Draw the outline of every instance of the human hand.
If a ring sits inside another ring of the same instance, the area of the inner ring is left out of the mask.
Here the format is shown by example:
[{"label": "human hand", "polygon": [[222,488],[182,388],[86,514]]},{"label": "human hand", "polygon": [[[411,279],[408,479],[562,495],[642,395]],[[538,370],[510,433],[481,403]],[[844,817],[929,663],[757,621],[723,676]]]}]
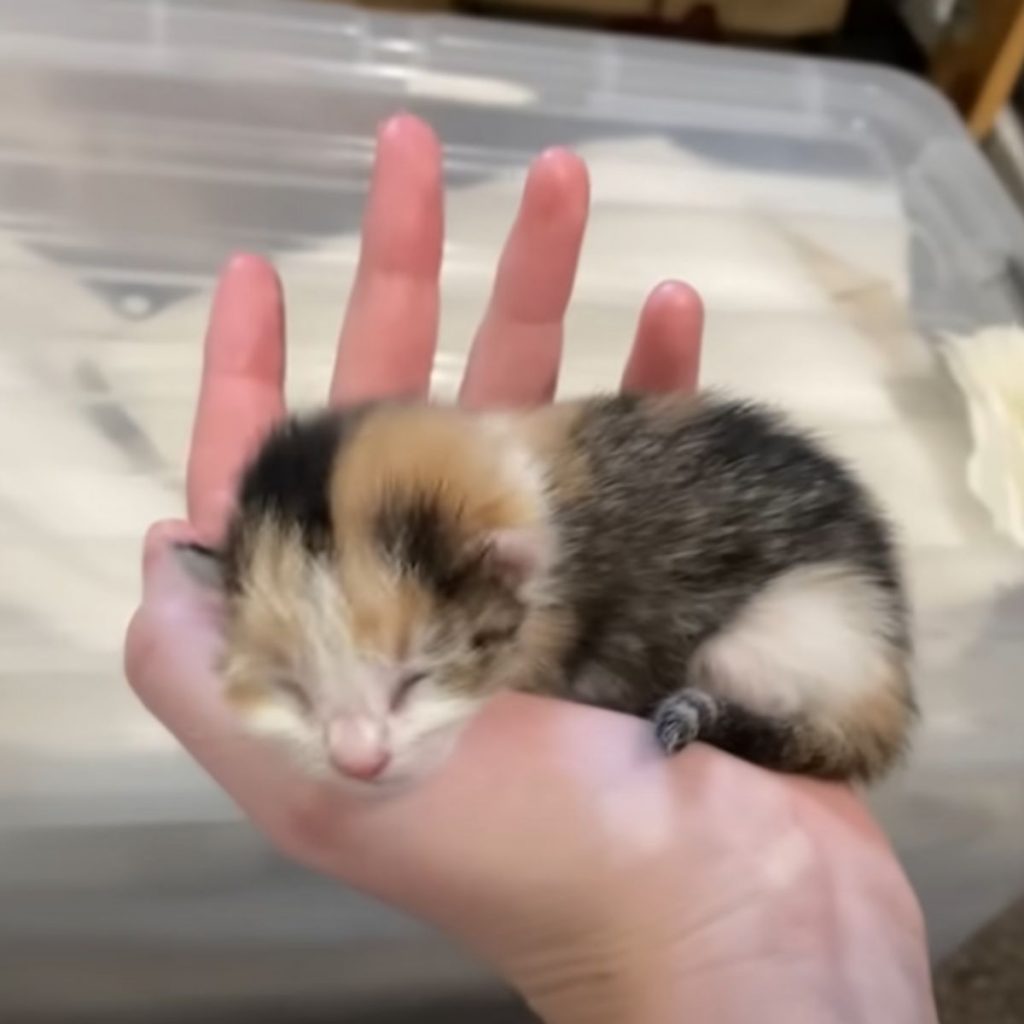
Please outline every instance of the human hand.
[{"label": "human hand", "polygon": [[[279,283],[271,267],[255,257],[239,257],[222,275],[210,323],[188,477],[188,521],[157,524],[146,539],[143,601],[128,631],[126,662],[129,679],[141,698],[274,842],[299,859],[434,922],[492,961],[549,1020],[674,1021],[683,1005],[691,1019],[744,1020],[740,1005],[798,1007],[786,1019],[927,1020],[907,995],[902,1008],[890,998],[873,1016],[835,1013],[828,985],[845,984],[841,998],[853,998],[856,979],[822,965],[849,939],[851,914],[863,940],[842,966],[872,976],[876,992],[907,992],[907,977],[927,988],[919,914],[896,863],[856,798],[843,788],[772,775],[700,746],[668,760],[656,752],[647,722],[598,710],[512,694],[497,699],[472,725],[445,768],[410,792],[372,801],[302,773],[280,752],[244,734],[224,702],[213,667],[219,642],[219,606],[184,576],[168,549],[173,539],[217,540],[226,520],[238,470],[268,428],[283,415],[283,311]],[[332,401],[425,392],[436,341],[442,230],[440,160],[435,139],[421,123],[403,116],[382,129],[356,282],[342,329],[331,391]],[[535,403],[551,399],[558,373],[562,328],[587,212],[585,168],[567,152],[553,151],[535,162],[497,274],[492,299],[475,341],[460,398],[469,405]],[[643,310],[623,385],[637,390],[689,389],[695,384],[701,313],[696,296],[683,285],[667,284],[654,291]]]}]

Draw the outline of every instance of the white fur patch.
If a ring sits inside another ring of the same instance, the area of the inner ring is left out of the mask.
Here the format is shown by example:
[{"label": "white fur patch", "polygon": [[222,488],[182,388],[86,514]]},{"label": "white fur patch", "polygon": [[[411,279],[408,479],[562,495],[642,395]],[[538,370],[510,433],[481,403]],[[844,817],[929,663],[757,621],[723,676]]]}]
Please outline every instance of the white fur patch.
[{"label": "white fur patch", "polygon": [[773,581],[743,608],[734,623],[704,644],[694,658],[694,682],[755,710],[784,715],[796,711],[826,711],[844,707],[891,679],[892,650],[884,629],[893,612],[885,593],[853,568],[840,563],[822,563],[791,570]]},{"label": "white fur patch", "polygon": [[500,458],[501,471],[508,487],[528,496],[534,507],[535,524],[511,531],[519,536],[514,543],[527,549],[532,569],[527,575],[520,596],[527,604],[543,600],[547,573],[554,559],[556,544],[554,532],[545,501],[545,472],[538,459],[520,435],[521,427],[518,417],[505,413],[489,413],[479,417],[478,423],[493,439],[493,450],[496,458]]},{"label": "white fur patch", "polygon": [[[393,710],[391,697],[407,666],[366,659],[356,652],[350,635],[348,606],[336,576],[326,564],[311,559],[304,581],[302,615],[291,617],[296,632],[293,649],[295,660],[284,672],[309,698],[312,713],[304,713],[286,693],[275,694],[269,685],[267,699],[242,708],[241,717],[248,730],[284,746],[303,769],[316,773],[330,770],[326,738],[327,723],[340,717],[377,723],[391,758],[390,764],[370,785],[415,780],[436,767],[446,757],[462,728],[485,702],[483,697],[450,693],[428,677],[418,684],[398,710]],[[277,595],[267,595],[266,600],[278,600]]]},{"label": "white fur patch", "polygon": [[500,461],[502,474],[508,485],[527,494],[536,503],[539,517],[543,507],[544,473],[535,456],[519,435],[520,428],[516,417],[501,413],[493,413],[480,416],[478,421],[481,428],[493,438],[493,453]]},{"label": "white fur patch", "polygon": [[436,768],[449,754],[464,727],[483,706],[485,699],[479,696],[460,696],[447,693],[430,680],[418,686],[403,709],[391,717],[389,724],[392,761],[386,774],[407,779],[419,778]]},{"label": "white fur patch", "polygon": [[326,771],[329,764],[325,746],[319,730],[283,696],[277,699],[269,699],[246,709],[240,716],[245,728],[253,735],[265,738],[287,750],[297,765],[311,774],[320,774]]}]

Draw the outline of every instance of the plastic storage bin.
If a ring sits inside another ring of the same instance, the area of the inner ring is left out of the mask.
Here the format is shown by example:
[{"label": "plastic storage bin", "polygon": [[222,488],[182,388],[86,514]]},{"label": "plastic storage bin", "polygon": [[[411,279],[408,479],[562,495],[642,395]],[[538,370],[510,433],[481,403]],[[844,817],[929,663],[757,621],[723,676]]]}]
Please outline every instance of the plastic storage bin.
[{"label": "plastic storage bin", "polygon": [[64,1018],[71,1008],[132,1009],[164,999],[170,1015],[228,1006],[333,1008],[348,1020],[378,1009],[440,1005],[497,1021],[502,994],[489,977],[422,927],[278,861],[131,696],[120,675],[120,636],[137,595],[139,539],[148,520],[177,512],[206,309],[217,264],[234,248],[265,250],[279,262],[289,294],[293,397],[319,400],[351,271],[376,122],[402,106],[427,116],[445,139],[449,196],[440,392],[452,391],[528,159],[548,144],[574,144],[592,164],[593,220],[571,315],[564,391],[613,385],[645,290],[666,275],[694,281],[709,306],[704,380],[783,403],[857,461],[889,505],[906,541],[919,626],[924,724],[912,763],[875,800],[924,902],[936,955],[944,952],[1021,888],[1024,848],[1024,701],[1018,684],[1024,655],[1024,555],[998,536],[964,484],[969,442],[961,401],[934,356],[935,334],[1017,319],[1020,301],[1007,268],[1024,254],[1024,225],[944,102],[924,85],[880,69],[429,17],[401,19],[293,2],[267,6],[133,0],[5,0],[0,18],[0,730],[0,1006]]}]

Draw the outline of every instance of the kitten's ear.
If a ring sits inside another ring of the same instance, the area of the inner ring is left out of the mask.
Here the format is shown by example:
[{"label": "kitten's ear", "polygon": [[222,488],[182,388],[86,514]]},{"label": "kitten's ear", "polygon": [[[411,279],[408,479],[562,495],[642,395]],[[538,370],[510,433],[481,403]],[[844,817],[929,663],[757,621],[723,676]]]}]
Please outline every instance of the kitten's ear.
[{"label": "kitten's ear", "polygon": [[509,588],[518,592],[535,580],[549,565],[549,542],[543,530],[535,527],[522,527],[497,530],[490,534],[487,541],[485,557],[488,565]]},{"label": "kitten's ear", "polygon": [[173,549],[180,565],[192,580],[205,588],[223,591],[225,583],[223,558],[220,551],[198,543],[174,543]]}]

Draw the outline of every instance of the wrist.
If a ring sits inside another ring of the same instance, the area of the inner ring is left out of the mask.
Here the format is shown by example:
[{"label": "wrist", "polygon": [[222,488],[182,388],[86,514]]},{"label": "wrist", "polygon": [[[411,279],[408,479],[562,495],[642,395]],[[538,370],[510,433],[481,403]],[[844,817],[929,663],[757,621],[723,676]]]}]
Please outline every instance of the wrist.
[{"label": "wrist", "polygon": [[[607,912],[593,930],[570,941],[538,947],[511,965],[507,975],[546,1024],[677,1024],[758,1024],[766,1018],[840,1024],[933,1024],[936,1020],[923,927],[917,902],[897,862],[885,848],[854,853],[848,864],[818,855],[811,837],[796,829],[781,839],[777,850],[761,849],[742,883],[713,888],[714,878],[702,877],[699,892],[690,879],[672,880],[655,870],[639,876],[618,899],[599,894]],[[780,861],[788,861],[788,872],[779,870]]]},{"label": "wrist", "polygon": [[515,965],[508,977],[545,1024],[679,1024],[749,1024],[765,1020],[765,1007],[775,1007],[785,1019],[830,1020],[828,1016],[801,1012],[814,1004],[807,994],[820,995],[823,985],[811,976],[825,974],[820,963],[810,965],[779,956],[764,905],[738,911],[732,921],[714,920],[698,930],[672,923],[669,913],[660,921],[625,918],[607,930],[591,934],[585,941],[534,954]]}]

